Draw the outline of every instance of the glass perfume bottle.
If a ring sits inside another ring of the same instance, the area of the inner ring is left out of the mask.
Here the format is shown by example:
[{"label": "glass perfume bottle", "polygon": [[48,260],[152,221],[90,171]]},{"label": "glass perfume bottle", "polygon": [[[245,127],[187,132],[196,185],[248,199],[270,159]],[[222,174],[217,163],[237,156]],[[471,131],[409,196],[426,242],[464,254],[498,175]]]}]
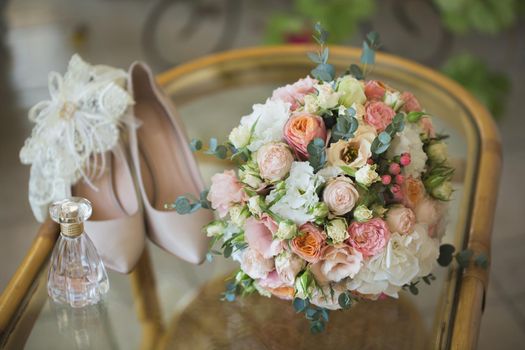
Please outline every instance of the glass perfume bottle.
[{"label": "glass perfume bottle", "polygon": [[86,199],[78,197],[73,197],[52,204],[49,210],[52,219],[60,225],[60,236],[52,253],[48,276],[47,288],[49,296],[56,302],[69,304],[73,307],[81,307],[98,303],[103,295],[109,291],[109,283],[106,271],[102,261],[93,243],[85,233],[83,222],[89,218],[92,212],[91,203]]}]

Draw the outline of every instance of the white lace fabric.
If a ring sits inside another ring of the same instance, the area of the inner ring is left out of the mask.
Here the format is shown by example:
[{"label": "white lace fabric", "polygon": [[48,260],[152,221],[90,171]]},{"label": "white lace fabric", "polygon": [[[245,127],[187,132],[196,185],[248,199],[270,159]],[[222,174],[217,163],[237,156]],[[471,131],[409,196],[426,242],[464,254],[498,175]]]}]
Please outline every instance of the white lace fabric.
[{"label": "white lace fabric", "polygon": [[83,61],[76,53],[71,59],[64,77],[54,71],[49,74],[49,84],[50,100],[39,102],[29,110],[29,118],[35,125],[30,136],[26,141],[20,152],[20,159],[23,164],[31,165],[29,185],[29,201],[36,219],[41,222],[47,217],[48,206],[53,202],[70,196],[71,186],[81,179],[91,184],[90,180],[97,176],[105,167],[104,153],[114,148],[118,142],[122,123],[133,100],[125,88],[127,73],[122,70],[100,65],[94,66]]}]

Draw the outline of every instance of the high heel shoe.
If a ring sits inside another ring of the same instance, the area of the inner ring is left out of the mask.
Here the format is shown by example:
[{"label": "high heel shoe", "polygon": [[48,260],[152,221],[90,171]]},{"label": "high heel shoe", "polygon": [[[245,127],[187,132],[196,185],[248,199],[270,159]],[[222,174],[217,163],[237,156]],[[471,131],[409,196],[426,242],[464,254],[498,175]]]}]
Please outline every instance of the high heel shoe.
[{"label": "high heel shoe", "polygon": [[38,103],[29,111],[29,119],[36,124],[20,153],[22,163],[31,164],[29,191],[29,201],[34,214],[38,221],[45,221],[50,203],[75,195],[89,199],[93,205],[93,214],[85,224],[87,232],[107,267],[126,274],[134,267],[144,249],[145,233],[140,203],[126,155],[123,149],[120,130],[126,119],[133,100],[125,89],[127,75],[124,71],[105,66],[93,66],[83,61],[78,55],[73,55],[64,76],[53,72],[49,76],[50,100]]},{"label": "high heel shoe", "polygon": [[135,101],[133,108],[138,127],[130,131],[130,150],[143,200],[149,238],[163,249],[191,263],[198,264],[204,260],[208,247],[208,239],[201,232],[202,227],[212,219],[212,213],[204,209],[189,215],[183,215],[164,209],[167,203],[172,203],[179,195],[192,194],[198,197],[204,186],[196,162],[192,153],[182,124],[170,100],[164,95],[156,84],[149,68],[144,63],[136,62],[129,69],[129,91],[133,94]]}]

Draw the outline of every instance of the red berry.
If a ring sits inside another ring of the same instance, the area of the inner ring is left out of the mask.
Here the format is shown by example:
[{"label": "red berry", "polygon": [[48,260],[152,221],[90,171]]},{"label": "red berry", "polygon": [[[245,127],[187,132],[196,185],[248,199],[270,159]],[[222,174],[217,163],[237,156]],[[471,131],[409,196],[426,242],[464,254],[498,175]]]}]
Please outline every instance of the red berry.
[{"label": "red berry", "polygon": [[392,180],[390,175],[382,175],[381,178],[382,183],[385,185],[389,185],[391,183],[391,179]]},{"label": "red berry", "polygon": [[367,161],[367,164],[371,165],[375,164],[374,160],[371,158],[370,157]]},{"label": "red berry", "polygon": [[409,153],[403,153],[400,158],[400,164],[403,166],[408,166],[411,162],[411,157]]},{"label": "red berry", "polygon": [[399,174],[401,169],[399,164],[397,163],[391,163],[389,167],[389,171],[392,175],[396,175]]},{"label": "red berry", "polygon": [[395,176],[395,182],[400,185],[404,183],[405,177],[403,175],[399,174]]}]

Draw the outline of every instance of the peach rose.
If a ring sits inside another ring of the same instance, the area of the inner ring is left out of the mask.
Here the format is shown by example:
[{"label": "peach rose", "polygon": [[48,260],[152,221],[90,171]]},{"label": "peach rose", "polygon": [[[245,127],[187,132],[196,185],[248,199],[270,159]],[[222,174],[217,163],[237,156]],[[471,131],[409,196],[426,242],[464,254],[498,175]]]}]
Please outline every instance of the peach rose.
[{"label": "peach rose", "polygon": [[426,224],[428,229],[428,233],[430,237],[435,237],[438,226],[439,227],[442,220],[442,208],[439,202],[430,198],[426,197],[418,203],[414,210],[416,218],[418,223]]},{"label": "peach rose", "polygon": [[420,104],[416,97],[411,93],[409,92],[403,92],[401,95],[401,100],[404,101],[404,106],[403,104],[402,110],[408,113],[413,111],[420,112],[422,109]]},{"label": "peach rose", "polygon": [[324,247],[326,239],[325,234],[315,225],[311,223],[304,223],[299,229],[300,234],[291,240],[291,244],[290,245],[293,252],[308,262],[313,263],[318,262],[321,257],[322,248]]},{"label": "peach rose", "polygon": [[283,248],[282,241],[278,240],[273,240],[271,232],[265,224],[265,223],[250,216],[246,221],[244,228],[245,232],[245,239],[251,249],[256,251],[262,255],[262,257],[267,259],[272,257],[281,252]]},{"label": "peach rose", "polygon": [[385,222],[381,218],[376,218],[365,222],[354,222],[349,226],[348,231],[350,236],[347,243],[358,251],[362,253],[365,258],[376,255],[384,249],[390,237],[390,232]]},{"label": "peach rose", "polygon": [[408,234],[413,231],[416,220],[416,216],[412,210],[401,205],[396,205],[389,209],[386,216],[386,222],[390,232],[396,232],[400,234]]},{"label": "peach rose", "polygon": [[211,203],[212,208],[216,210],[221,218],[225,217],[233,204],[245,202],[248,198],[243,189],[242,185],[238,180],[234,171],[232,170],[225,170],[224,172],[215,174],[211,179],[211,186],[207,198]]},{"label": "peach rose", "polygon": [[289,119],[284,128],[284,138],[288,144],[294,151],[297,157],[303,160],[308,159],[307,145],[316,138],[321,138],[323,141],[326,140],[327,134],[326,128],[323,119],[319,116],[306,113],[300,113],[294,115]]},{"label": "peach rose", "polygon": [[293,84],[280,87],[273,91],[271,100],[280,100],[291,104],[290,110],[293,111],[299,107],[304,104],[304,97],[309,94],[315,92],[314,85],[318,83],[318,81],[308,76],[305,78],[299,80]]},{"label": "peach rose", "polygon": [[334,215],[338,216],[343,215],[351,211],[354,207],[359,197],[359,194],[353,184],[352,179],[342,176],[329,181],[323,192],[323,200]]},{"label": "peach rose", "polygon": [[423,184],[420,179],[416,179],[410,176],[411,177],[406,178],[401,187],[403,195],[403,204],[407,207],[414,209],[424,197],[426,192]]},{"label": "peach rose", "polygon": [[367,104],[365,108],[365,114],[363,119],[367,124],[372,126],[379,132],[384,131],[387,126],[391,123],[395,115],[395,111],[389,106],[382,102],[378,101],[374,101]]},{"label": "peach rose", "polygon": [[386,88],[384,84],[380,81],[375,80],[371,80],[365,83],[365,94],[368,100],[382,100],[385,94],[386,90]]},{"label": "peach rose", "polygon": [[248,247],[242,253],[240,261],[241,269],[253,279],[257,279],[266,278],[271,271],[274,270],[274,260],[265,258],[257,251]]},{"label": "peach rose", "polygon": [[345,244],[340,244],[333,246],[328,246],[324,248],[321,260],[317,263],[313,265],[311,269],[318,282],[323,284],[326,281],[338,282],[348,277],[353,278],[359,271],[362,265],[363,257],[361,253],[353,248]]},{"label": "peach rose", "polygon": [[305,265],[305,261],[301,258],[295,254],[289,251],[284,251],[275,258],[275,267],[278,274],[281,280],[288,285],[293,286],[297,275],[302,269]]},{"label": "peach rose", "polygon": [[281,180],[289,173],[292,163],[294,160],[293,156],[288,146],[280,141],[276,143],[268,143],[262,146],[257,152],[256,158],[261,177],[266,180],[273,182]]}]

